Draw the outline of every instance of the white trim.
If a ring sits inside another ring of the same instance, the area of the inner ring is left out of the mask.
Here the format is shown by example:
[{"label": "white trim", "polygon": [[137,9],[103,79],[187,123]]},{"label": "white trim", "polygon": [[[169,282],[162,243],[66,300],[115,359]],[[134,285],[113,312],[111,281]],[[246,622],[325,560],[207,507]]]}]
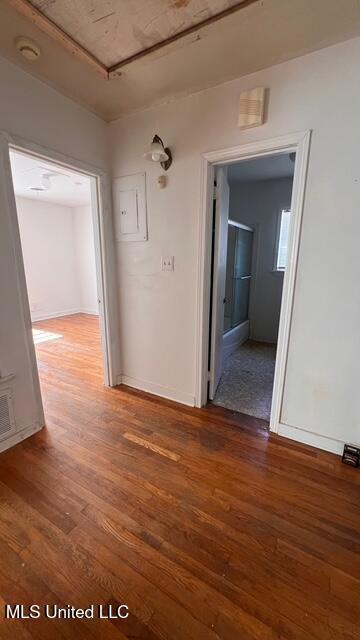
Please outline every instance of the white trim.
[{"label": "white trim", "polygon": [[0,374],[0,388],[6,386],[16,378],[16,374],[15,373],[11,373],[4,376],[1,376]]},{"label": "white trim", "polygon": [[329,437],[325,436],[306,430],[294,427],[281,423],[278,426],[278,435],[324,450],[325,450],[338,455],[342,455],[345,442]]},{"label": "white trim", "polygon": [[[45,425],[45,420],[42,401],[38,371],[34,343],[32,337],[32,327],[23,260],[15,197],[13,188],[12,177],[9,153],[9,137],[0,132],[0,190],[3,190],[5,208],[3,212],[7,217],[11,236],[12,246],[14,253],[17,288],[17,292],[20,303],[20,307],[23,323],[24,340],[26,351],[26,355],[31,373],[31,382],[33,395],[36,407],[36,412],[37,424],[41,427]],[[7,440],[2,442],[0,451],[7,448]],[[13,436],[9,438],[10,443],[16,436]]]},{"label": "white trim", "polygon": [[[103,170],[23,138],[0,130],[0,138],[7,148],[7,156],[10,148],[53,162],[65,167],[87,175],[91,180],[93,216],[96,222],[94,229],[95,251],[97,263],[97,271],[101,273],[98,280],[99,300],[99,314],[103,320],[102,324],[103,332],[102,340],[105,384],[111,386],[115,386],[117,378],[121,371],[118,322],[115,247],[112,220],[111,196],[110,181],[108,176]],[[17,255],[17,264],[22,273],[21,284],[21,294],[24,301],[24,307],[28,307],[28,301],[17,218],[16,204],[14,199],[11,172],[11,168],[7,187],[11,193],[11,215],[12,225],[16,224],[17,231],[14,242]],[[30,316],[30,312],[25,310],[24,314]],[[36,372],[37,366],[35,358]]]},{"label": "white trim", "polygon": [[196,364],[196,406],[200,407],[206,405],[207,397],[208,360],[210,299],[211,243],[211,224],[210,207],[214,167],[216,164],[233,163],[246,159],[281,153],[296,152],[291,209],[293,213],[291,224],[287,269],[285,273],[281,309],[271,417],[270,430],[277,433],[279,427],[285,375],[296,272],[305,186],[311,131],[304,131],[291,134],[276,138],[246,144],[203,154],[201,172],[201,194],[198,243],[199,262],[198,269],[197,300]]},{"label": "white trim", "polygon": [[79,310],[78,313],[82,314],[89,315],[99,316],[99,310],[97,309],[93,309],[83,308]]},{"label": "white trim", "polygon": [[45,425],[38,422],[36,422],[24,428],[17,432],[7,439],[0,442],[0,453],[14,446],[25,439],[43,429]]},{"label": "white trim", "polygon": [[118,378],[118,384],[123,384],[167,399],[193,407],[195,406],[195,400],[192,394],[149,382],[144,380],[125,375],[123,375]]},{"label": "white trim", "polygon": [[270,423],[270,430],[276,433],[280,424],[283,395],[288,352],[295,286],[300,241],[300,237],[303,209],[310,143],[311,131],[298,135],[291,202],[290,209],[292,213],[290,225],[287,261],[287,266],[284,275],[277,348],[272,401]]},{"label": "white trim", "polygon": [[45,320],[57,318],[74,315],[81,312],[76,308],[71,308],[73,309],[61,310],[57,311],[48,313],[31,313],[31,319],[33,323]]}]

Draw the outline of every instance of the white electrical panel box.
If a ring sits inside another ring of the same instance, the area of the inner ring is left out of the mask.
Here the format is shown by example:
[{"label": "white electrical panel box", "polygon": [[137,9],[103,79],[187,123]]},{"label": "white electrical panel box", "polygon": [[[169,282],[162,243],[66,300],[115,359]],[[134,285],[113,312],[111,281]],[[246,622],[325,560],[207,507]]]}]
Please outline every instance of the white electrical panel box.
[{"label": "white electrical panel box", "polygon": [[113,181],[114,224],[115,228],[116,241],[144,241],[148,239],[147,226],[146,199],[146,186],[145,173],[116,178]]}]

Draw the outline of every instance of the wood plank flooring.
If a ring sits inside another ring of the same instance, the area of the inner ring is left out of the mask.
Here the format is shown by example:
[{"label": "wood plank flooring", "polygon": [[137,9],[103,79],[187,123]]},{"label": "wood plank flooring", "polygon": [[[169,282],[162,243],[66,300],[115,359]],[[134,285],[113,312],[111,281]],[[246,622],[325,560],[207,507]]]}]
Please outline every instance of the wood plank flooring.
[{"label": "wood plank flooring", "polygon": [[92,604],[127,604],[131,614],[127,620],[68,619],[0,620],[0,639],[153,640],[351,640],[360,639],[360,472],[343,466],[337,457],[270,435],[260,420],[232,414],[214,405],[199,411],[126,388],[105,389],[102,385],[98,322],[94,317],[78,315],[37,323],[37,328],[62,335],[60,339],[39,343],[37,351],[48,428],[0,456],[0,607],[7,603],[42,603],[88,607]]}]

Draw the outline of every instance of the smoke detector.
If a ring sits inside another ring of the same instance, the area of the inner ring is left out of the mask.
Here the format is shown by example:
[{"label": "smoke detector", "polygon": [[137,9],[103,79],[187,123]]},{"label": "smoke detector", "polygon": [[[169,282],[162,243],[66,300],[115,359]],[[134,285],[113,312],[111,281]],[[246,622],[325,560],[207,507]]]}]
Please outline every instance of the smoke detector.
[{"label": "smoke detector", "polygon": [[20,36],[15,39],[15,45],[18,52],[27,60],[32,62],[36,60],[40,57],[41,53],[40,47],[34,41],[29,38]]}]

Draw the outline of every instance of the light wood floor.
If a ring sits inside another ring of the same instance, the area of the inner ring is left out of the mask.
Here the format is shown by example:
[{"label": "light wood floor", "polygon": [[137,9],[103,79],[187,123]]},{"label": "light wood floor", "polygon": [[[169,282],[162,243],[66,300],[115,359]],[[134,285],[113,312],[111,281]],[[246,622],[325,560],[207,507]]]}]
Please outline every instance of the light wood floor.
[{"label": "light wood floor", "polygon": [[36,327],[63,335],[62,339],[40,343],[37,352],[48,428],[0,456],[0,602],[71,604],[84,607],[94,603],[127,603],[131,613],[128,621],[46,620],[0,621],[0,638],[48,640],[66,639],[143,640],[271,640],[351,640],[360,639],[360,506],[359,493],[360,472],[343,466],[337,457],[269,435],[260,420],[232,415],[218,407],[195,410],[125,388],[103,389],[97,318],[78,315],[39,323]]}]

